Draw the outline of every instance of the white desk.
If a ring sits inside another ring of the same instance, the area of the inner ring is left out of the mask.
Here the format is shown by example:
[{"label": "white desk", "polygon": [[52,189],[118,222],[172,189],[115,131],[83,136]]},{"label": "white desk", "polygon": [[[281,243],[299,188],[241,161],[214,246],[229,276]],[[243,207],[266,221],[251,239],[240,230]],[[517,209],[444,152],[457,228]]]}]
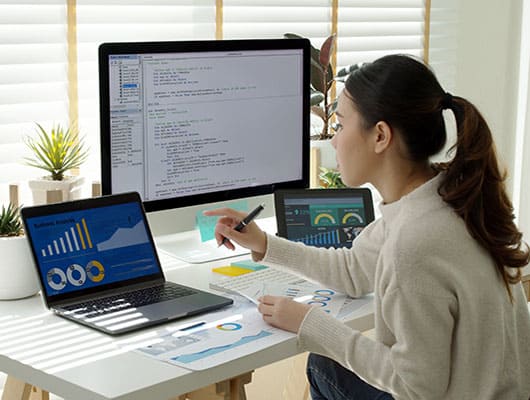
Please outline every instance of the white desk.
[{"label": "white desk", "polygon": [[[147,399],[166,399],[190,392],[202,387],[234,377],[297,354],[296,337],[261,351],[204,371],[191,371],[146,357],[122,346],[128,341],[132,344],[141,342],[141,338],[155,334],[157,327],[114,338],[56,316],[44,308],[40,295],[25,300],[0,302],[0,371],[66,399],[87,400],[112,399],[142,400]],[[211,272],[211,267],[228,264],[227,259],[212,263],[190,265],[163,255],[164,269],[168,280],[208,290],[209,281],[222,278]],[[367,330],[373,326],[372,304],[354,312],[349,323],[359,330]],[[182,320],[172,324],[182,324]]]}]

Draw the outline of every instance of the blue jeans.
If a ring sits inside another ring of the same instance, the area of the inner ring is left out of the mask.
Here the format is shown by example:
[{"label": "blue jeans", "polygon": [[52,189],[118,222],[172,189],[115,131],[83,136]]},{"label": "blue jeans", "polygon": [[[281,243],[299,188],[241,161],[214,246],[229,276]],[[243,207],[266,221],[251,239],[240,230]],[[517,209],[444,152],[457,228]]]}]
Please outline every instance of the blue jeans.
[{"label": "blue jeans", "polygon": [[313,400],[391,400],[394,398],[390,394],[381,391],[368,384],[358,377],[356,374],[330,359],[322,356],[310,353],[307,364],[307,375],[310,385],[310,392]]}]

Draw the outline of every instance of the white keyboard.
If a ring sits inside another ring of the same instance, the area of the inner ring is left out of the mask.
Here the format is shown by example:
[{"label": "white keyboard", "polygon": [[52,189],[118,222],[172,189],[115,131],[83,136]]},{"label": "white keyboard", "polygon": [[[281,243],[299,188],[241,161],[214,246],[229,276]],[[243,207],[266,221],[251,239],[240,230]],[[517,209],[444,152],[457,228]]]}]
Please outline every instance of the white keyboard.
[{"label": "white keyboard", "polygon": [[261,270],[221,280],[210,284],[210,288],[229,293],[237,293],[251,286],[256,283],[263,282],[270,283],[270,282],[294,284],[300,285],[301,284],[306,284],[309,282],[296,275],[287,272],[272,268],[267,268]]}]

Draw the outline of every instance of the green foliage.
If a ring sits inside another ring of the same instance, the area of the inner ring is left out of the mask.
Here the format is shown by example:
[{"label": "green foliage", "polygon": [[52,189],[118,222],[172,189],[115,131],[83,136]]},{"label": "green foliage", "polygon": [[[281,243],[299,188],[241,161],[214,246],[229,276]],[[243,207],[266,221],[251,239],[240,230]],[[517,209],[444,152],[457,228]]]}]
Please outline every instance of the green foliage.
[{"label": "green foliage", "polygon": [[[347,78],[349,74],[359,68],[359,64],[351,65],[343,68],[334,76],[331,59],[336,41],[336,36],[331,34],[324,42],[319,50],[311,45],[311,65],[310,76],[311,86],[310,103],[312,113],[321,118],[323,122],[323,128],[317,139],[321,140],[332,138],[332,133],[330,129],[330,123],[336,108],[336,99],[330,99],[332,89],[336,81],[344,82]],[[302,38],[302,36],[291,33],[285,33],[284,38]]]},{"label": "green foliage", "polygon": [[324,188],[346,188],[346,186],[343,182],[341,178],[340,172],[336,170],[323,167],[320,167],[321,173],[320,171],[319,176],[320,180],[324,183]]},{"label": "green foliage", "polygon": [[45,170],[50,173],[53,180],[63,180],[66,171],[79,167],[88,157],[88,150],[84,144],[76,135],[71,128],[65,130],[62,126],[58,124],[52,127],[50,132],[47,132],[40,124],[36,124],[38,128],[37,132],[38,134],[37,138],[28,137],[25,139],[26,145],[33,151],[33,158],[25,158],[27,165]]},{"label": "green foliage", "polygon": [[19,216],[20,208],[10,203],[6,209],[3,205],[0,215],[0,236],[19,236],[23,234],[23,229],[21,221]]}]

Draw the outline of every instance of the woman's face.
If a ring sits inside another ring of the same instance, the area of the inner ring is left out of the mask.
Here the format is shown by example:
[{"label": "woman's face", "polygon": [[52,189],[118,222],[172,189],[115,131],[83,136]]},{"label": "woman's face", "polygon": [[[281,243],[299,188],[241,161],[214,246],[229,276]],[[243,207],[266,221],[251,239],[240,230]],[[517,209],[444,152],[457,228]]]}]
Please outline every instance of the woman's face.
[{"label": "woman's face", "polygon": [[359,186],[367,182],[371,182],[371,176],[376,166],[376,159],[371,139],[375,132],[362,128],[362,120],[352,101],[343,91],[339,98],[336,114],[338,119],[337,131],[332,140],[332,144],[336,151],[337,166],[343,181],[347,186],[354,187]]}]

